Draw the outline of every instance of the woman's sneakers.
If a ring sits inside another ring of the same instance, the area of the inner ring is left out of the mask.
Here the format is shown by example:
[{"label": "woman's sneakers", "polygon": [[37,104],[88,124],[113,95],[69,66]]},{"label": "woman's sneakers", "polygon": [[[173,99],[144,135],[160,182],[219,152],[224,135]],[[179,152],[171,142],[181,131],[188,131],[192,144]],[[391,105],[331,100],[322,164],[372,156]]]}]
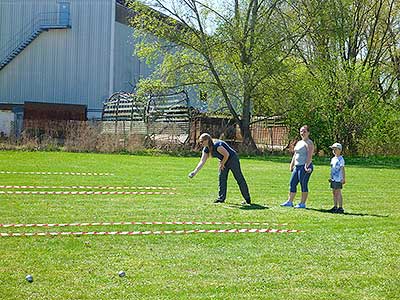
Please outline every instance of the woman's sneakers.
[{"label": "woman's sneakers", "polygon": [[287,200],[287,201],[279,205],[283,207],[288,207],[301,208],[305,209],[306,207],[305,203],[300,203],[294,206],[293,202],[289,200]]},{"label": "woman's sneakers", "polygon": [[293,207],[294,206],[292,201],[287,200],[287,201],[281,204],[280,205],[280,206],[285,207]]},{"label": "woman's sneakers", "polygon": [[300,203],[295,206],[294,207],[294,208],[301,209],[306,209],[306,204],[304,203]]}]

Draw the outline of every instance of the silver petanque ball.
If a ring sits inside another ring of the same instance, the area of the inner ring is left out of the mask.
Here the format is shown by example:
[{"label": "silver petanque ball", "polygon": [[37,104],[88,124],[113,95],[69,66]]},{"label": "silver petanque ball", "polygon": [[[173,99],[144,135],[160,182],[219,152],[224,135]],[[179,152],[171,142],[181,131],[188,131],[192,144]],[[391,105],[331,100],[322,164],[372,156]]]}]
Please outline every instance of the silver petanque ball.
[{"label": "silver petanque ball", "polygon": [[124,271],[119,271],[118,273],[119,277],[124,277],[126,275]]},{"label": "silver petanque ball", "polygon": [[29,282],[33,282],[33,278],[32,275],[28,275],[24,278]]}]

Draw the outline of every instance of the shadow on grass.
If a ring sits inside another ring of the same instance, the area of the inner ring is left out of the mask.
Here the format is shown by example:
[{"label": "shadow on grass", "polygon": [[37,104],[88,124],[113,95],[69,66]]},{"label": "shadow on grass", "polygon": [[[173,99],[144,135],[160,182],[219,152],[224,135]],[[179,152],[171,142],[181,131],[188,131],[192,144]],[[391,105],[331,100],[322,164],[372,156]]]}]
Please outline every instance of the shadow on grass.
[{"label": "shadow on grass", "polygon": [[266,206],[265,206],[257,204],[246,205],[234,204],[229,204],[228,206],[231,208],[235,208],[243,210],[259,210],[270,209]]},{"label": "shadow on grass", "polygon": [[341,215],[359,216],[365,216],[382,217],[389,217],[389,215],[381,215],[375,214],[357,213],[350,213],[346,212],[342,214],[333,213],[329,210],[331,209],[323,209],[307,208],[307,210],[317,211],[319,212],[332,214]]}]

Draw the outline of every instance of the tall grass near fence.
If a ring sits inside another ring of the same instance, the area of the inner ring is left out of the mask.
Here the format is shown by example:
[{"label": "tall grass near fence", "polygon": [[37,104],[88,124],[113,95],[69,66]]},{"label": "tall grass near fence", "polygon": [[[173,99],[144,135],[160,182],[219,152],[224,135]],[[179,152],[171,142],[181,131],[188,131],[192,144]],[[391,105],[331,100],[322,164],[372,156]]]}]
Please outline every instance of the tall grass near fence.
[{"label": "tall grass near fence", "polygon": [[[0,144],[1,149],[38,150],[51,151],[55,150],[77,152],[92,152],[107,153],[126,152],[133,153],[147,149],[158,150],[165,152],[174,152],[194,148],[200,133],[207,131],[211,132],[213,136],[225,139],[234,147],[245,153],[250,152],[248,148],[240,143],[241,136],[236,137],[237,125],[230,125],[229,130],[220,124],[208,124],[206,118],[205,125],[201,121],[196,119],[190,131],[187,127],[191,124],[186,124],[184,129],[177,123],[154,122],[148,124],[141,122],[81,121],[26,120],[24,124],[24,130],[19,138],[4,139]],[[285,138],[286,134],[286,128],[280,125],[276,128],[268,127],[264,124],[258,123],[253,125],[252,129],[255,139],[261,150],[270,151],[281,151],[287,146],[288,142]],[[226,130],[234,132],[233,136],[223,136]]]},{"label": "tall grass near fence", "polygon": [[[251,154],[254,150],[247,147],[241,143],[241,137],[237,125],[224,123],[224,119],[195,118],[190,129],[183,130],[179,125],[172,123],[156,123],[148,124],[141,122],[66,121],[24,120],[24,129],[18,138],[13,135],[8,138],[0,137],[0,149],[35,150],[110,153],[126,152],[135,153],[148,149],[164,152],[174,152],[193,149],[200,134],[204,132],[209,132],[216,138],[221,138],[227,141],[236,149],[243,153]],[[276,123],[261,119],[254,123],[251,127],[253,137],[260,153],[283,153],[292,150],[298,129],[294,130],[293,138],[290,138],[289,129],[282,122]],[[357,155],[365,156],[376,155],[400,155],[398,122],[393,121],[386,124],[385,130],[373,130],[362,138],[358,145]],[[313,131],[312,139],[316,141],[319,156],[323,156],[331,151],[327,148],[333,141],[321,145],[317,143],[320,138],[321,132]],[[330,132],[322,132],[323,136]]]},{"label": "tall grass near fence", "polygon": [[37,150],[51,151],[56,150],[60,151],[81,152],[98,152],[103,153],[126,152],[133,152],[142,150],[146,147],[144,135],[132,133],[128,134],[122,133],[112,133],[104,131],[102,122],[88,121],[39,121],[31,120],[26,122],[24,130],[19,138],[10,138],[2,141],[0,145],[2,149]]}]

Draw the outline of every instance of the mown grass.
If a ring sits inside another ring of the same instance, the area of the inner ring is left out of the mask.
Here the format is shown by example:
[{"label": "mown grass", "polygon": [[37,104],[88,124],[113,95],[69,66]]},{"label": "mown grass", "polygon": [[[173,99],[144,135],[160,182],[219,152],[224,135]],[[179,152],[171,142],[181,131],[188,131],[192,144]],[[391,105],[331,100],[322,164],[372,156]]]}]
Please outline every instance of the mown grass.
[{"label": "mown grass", "polygon": [[[315,171],[310,181],[310,196],[307,210],[297,210],[278,207],[286,199],[289,176],[288,165],[290,158],[282,157],[240,159],[255,205],[251,207],[240,207],[241,197],[233,177],[229,179],[227,204],[211,204],[217,193],[217,160],[209,161],[200,173],[191,180],[186,177],[198,162],[198,157],[143,156],[63,153],[59,152],[20,152],[0,151],[1,171],[100,172],[114,173],[114,176],[95,176],[0,174],[1,185],[44,185],[67,186],[75,185],[108,186],[153,186],[176,187],[178,195],[0,195],[0,223],[54,223],[130,221],[219,221],[289,223],[283,228],[304,230],[304,233],[282,234],[263,233],[123,236],[4,237],[0,239],[0,299],[247,299],[399,299],[400,289],[399,269],[400,229],[399,187],[400,171],[397,159],[347,159],[347,183],[343,191],[345,215],[330,214],[325,211],[332,206],[331,194],[327,180],[329,173],[329,159],[316,159]],[[43,228],[0,228],[0,232],[171,230],[190,229],[264,228],[267,226],[211,225],[126,225],[110,226]],[[26,274],[33,274],[34,283],[25,282]],[[120,278],[117,273],[121,270],[126,271],[126,277]]]}]

